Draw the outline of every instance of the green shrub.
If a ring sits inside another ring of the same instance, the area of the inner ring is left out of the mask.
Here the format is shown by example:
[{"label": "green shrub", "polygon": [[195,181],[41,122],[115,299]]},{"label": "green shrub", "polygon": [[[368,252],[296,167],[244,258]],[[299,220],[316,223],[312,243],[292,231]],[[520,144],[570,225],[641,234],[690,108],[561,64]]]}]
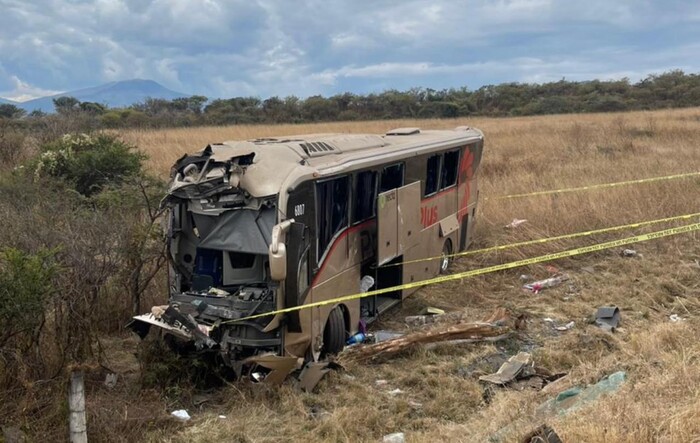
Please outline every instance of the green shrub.
[{"label": "green shrub", "polygon": [[68,134],[58,140],[43,146],[43,151],[36,163],[34,171],[36,177],[47,175],[61,178],[69,182],[81,195],[90,196],[108,187],[115,187],[121,185],[127,178],[136,176],[140,173],[145,156],[137,151],[134,147],[119,140],[114,136],[104,134],[94,135],[80,134],[76,135]]},{"label": "green shrub", "polygon": [[4,348],[11,339],[21,340],[23,338],[36,337],[37,329],[41,328],[46,308],[45,304],[54,291],[52,281],[57,269],[54,259],[54,251],[41,250],[36,254],[29,254],[15,248],[8,248],[0,251],[0,322],[3,326],[0,330],[0,348]]}]

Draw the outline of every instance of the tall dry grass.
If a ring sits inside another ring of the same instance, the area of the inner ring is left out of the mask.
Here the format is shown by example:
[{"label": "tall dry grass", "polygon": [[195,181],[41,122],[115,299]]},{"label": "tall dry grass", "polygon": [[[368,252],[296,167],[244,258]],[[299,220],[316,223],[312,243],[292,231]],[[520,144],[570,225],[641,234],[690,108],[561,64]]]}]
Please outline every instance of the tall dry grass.
[{"label": "tall dry grass", "polygon": [[[196,418],[182,430],[152,430],[146,437],[153,440],[190,441],[376,441],[389,432],[405,431],[408,441],[487,441],[494,433],[515,422],[501,438],[512,442],[545,419],[532,416],[536,406],[551,396],[540,392],[484,389],[470,368],[483,367],[483,357],[498,352],[532,351],[537,364],[553,371],[568,372],[570,385],[591,383],[616,370],[627,370],[628,381],[619,392],[573,414],[546,418],[565,441],[682,442],[700,440],[700,345],[697,338],[700,327],[700,236],[695,233],[632,246],[643,256],[630,260],[611,250],[554,263],[572,279],[560,287],[535,295],[521,291],[520,273],[544,278],[550,273],[541,265],[425,288],[380,322],[379,327],[403,330],[402,318],[428,305],[464,310],[476,320],[500,306],[528,314],[528,331],[520,339],[494,345],[474,345],[415,352],[378,365],[356,365],[329,376],[314,394],[299,393],[291,388],[264,389],[235,386],[218,391],[207,408],[189,407]],[[212,127],[123,132],[122,136],[149,154],[152,168],[165,175],[174,160],[211,142],[267,136],[327,132],[358,132],[381,133],[393,127],[448,128],[467,124],[484,130],[486,143],[481,172],[481,195],[476,246],[488,246],[700,211],[700,180],[696,178],[561,195],[507,200],[493,198],[502,195],[700,171],[700,109],[516,118],[362,122],[302,125]],[[452,267],[459,271],[547,253],[665,227],[648,228],[463,258]],[[588,323],[596,307],[612,303],[622,308],[622,329],[612,336]],[[564,333],[551,330],[543,321],[544,317],[577,322],[573,330]],[[516,231],[502,227],[515,217],[529,220]],[[670,314],[678,314],[686,320],[671,324]],[[403,392],[389,394],[396,387]]]}]

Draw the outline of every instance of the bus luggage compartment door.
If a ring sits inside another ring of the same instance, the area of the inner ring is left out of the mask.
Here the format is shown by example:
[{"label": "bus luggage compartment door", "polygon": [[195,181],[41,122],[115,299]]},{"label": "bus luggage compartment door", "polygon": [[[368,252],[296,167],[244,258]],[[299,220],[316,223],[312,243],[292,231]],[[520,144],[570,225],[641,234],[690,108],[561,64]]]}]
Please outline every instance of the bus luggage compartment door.
[{"label": "bus luggage compartment door", "polygon": [[384,192],[378,195],[377,216],[377,258],[379,267],[401,255],[418,242],[421,229],[420,222],[420,182],[415,182],[405,186]]}]

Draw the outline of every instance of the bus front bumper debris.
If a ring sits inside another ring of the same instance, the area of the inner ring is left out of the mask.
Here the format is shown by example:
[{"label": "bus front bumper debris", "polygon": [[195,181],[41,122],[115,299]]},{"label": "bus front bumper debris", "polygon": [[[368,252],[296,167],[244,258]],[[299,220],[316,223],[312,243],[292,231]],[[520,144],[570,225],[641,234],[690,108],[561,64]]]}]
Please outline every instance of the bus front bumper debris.
[{"label": "bus front bumper debris", "polygon": [[135,316],[126,326],[131,329],[143,338],[149,333],[151,326],[158,326],[169,334],[185,341],[193,341],[197,349],[212,348],[219,344],[208,336],[212,327],[206,325],[198,324],[191,315],[186,315],[181,313],[176,309],[171,306],[157,306],[152,308],[151,313]]}]

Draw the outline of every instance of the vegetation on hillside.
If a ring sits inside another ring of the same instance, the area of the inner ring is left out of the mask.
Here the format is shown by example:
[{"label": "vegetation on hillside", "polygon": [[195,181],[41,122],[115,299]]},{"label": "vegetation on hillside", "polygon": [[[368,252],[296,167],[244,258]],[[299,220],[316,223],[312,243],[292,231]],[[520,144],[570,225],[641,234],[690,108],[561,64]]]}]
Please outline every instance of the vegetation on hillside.
[{"label": "vegetation on hillside", "polygon": [[[595,80],[581,82],[562,80],[543,84],[511,83],[484,86],[472,91],[466,87],[437,90],[426,88],[415,88],[405,91],[392,90],[364,95],[349,93],[342,93],[327,97],[316,95],[304,99],[293,96],[261,98],[257,97],[237,97],[208,101],[207,97],[199,96],[169,100],[152,98],[127,108],[110,109],[98,103],[82,102],[72,97],[63,97],[53,100],[58,114],[82,119],[83,123],[92,127],[113,128],[136,127],[168,127],[264,123],[298,123],[411,118],[452,118],[468,116],[508,116],[646,110],[700,105],[700,75],[677,70],[657,75],[651,75],[636,83],[632,83],[627,79],[603,81]],[[47,116],[38,111],[26,116],[24,111],[13,105],[0,105],[0,117],[26,121],[30,127]]]}]

